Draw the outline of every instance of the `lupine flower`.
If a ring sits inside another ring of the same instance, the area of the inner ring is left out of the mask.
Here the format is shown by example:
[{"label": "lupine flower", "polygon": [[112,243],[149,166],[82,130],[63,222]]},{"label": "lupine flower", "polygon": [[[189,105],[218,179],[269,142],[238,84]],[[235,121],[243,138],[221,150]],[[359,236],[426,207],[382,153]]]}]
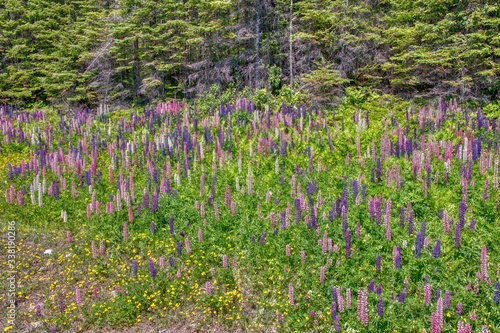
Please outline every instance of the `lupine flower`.
[{"label": "lupine flower", "polygon": [[206,295],[208,296],[212,296],[212,288],[211,283],[212,282],[208,281],[207,280],[205,288],[206,290]]},{"label": "lupine flower", "polygon": [[72,242],[72,239],[71,232],[69,231],[66,232],[67,241],[70,243]]},{"label": "lupine flower", "polygon": [[427,307],[428,306],[431,304],[432,293],[431,295],[431,287],[429,283],[426,283],[424,286],[424,303]]},{"label": "lupine flower", "polygon": [[102,257],[104,255],[105,247],[104,249],[104,244],[103,240],[100,240],[99,243],[99,253]]},{"label": "lupine flower", "polygon": [[150,277],[154,278],[155,276],[156,278],[156,269],[154,265],[154,263],[152,259],[148,259],[148,264],[150,273]]},{"label": "lupine flower", "polygon": [[400,293],[398,297],[398,302],[400,303],[404,303],[405,301],[406,292],[406,288],[404,289],[400,292]]},{"label": "lupine flower", "polygon": [[91,241],[91,249],[92,257],[95,258],[99,255],[97,255],[97,250],[95,244],[95,242],[93,241]]},{"label": "lupine flower", "polygon": [[227,259],[227,255],[225,254],[223,254],[222,259],[222,264],[224,269],[227,269],[228,268]]},{"label": "lupine flower", "polygon": [[287,244],[285,249],[286,251],[286,256],[290,256],[291,255],[290,250],[291,252],[290,247],[290,246],[291,245]]},{"label": "lupine flower", "polygon": [[163,256],[161,256],[158,261],[159,261],[159,265],[161,269],[162,268],[163,269],[165,265],[165,260]]},{"label": "lupine flower", "polygon": [[374,286],[375,282],[376,281],[372,279],[369,284],[367,288],[369,292],[374,292],[375,288]]},{"label": "lupine flower", "polygon": [[153,235],[155,232],[155,223],[153,222],[151,222],[150,226],[150,230]]},{"label": "lupine flower", "polygon": [[458,316],[462,315],[463,308],[462,303],[458,302],[460,303],[457,303],[457,308],[456,313]]},{"label": "lupine flower", "polygon": [[382,293],[382,285],[379,283],[377,287],[375,292],[377,293],[375,294],[381,295]]},{"label": "lupine flower", "polygon": [[376,272],[379,273],[380,273],[381,269],[381,255],[379,255],[381,254],[377,255],[376,262]]},{"label": "lupine flower", "polygon": [[320,283],[323,284],[325,279],[325,271],[326,267],[325,266],[321,266],[320,269]]},{"label": "lupine flower", "polygon": [[438,258],[440,256],[441,252],[441,243],[439,238],[438,240],[437,240],[432,252],[432,256],[435,258]]},{"label": "lupine flower", "polygon": [[169,221],[169,229],[171,237],[174,237],[174,231],[173,218],[174,217],[170,216]]},{"label": "lupine flower", "polygon": [[80,290],[77,286],[75,289],[75,293],[76,305],[79,306],[83,303],[82,302]]},{"label": "lupine flower", "polygon": [[182,244],[180,242],[176,242],[176,249],[179,256],[183,255],[182,254]]},{"label": "lupine flower", "polygon": [[384,305],[383,298],[381,297],[379,297],[378,302],[377,311],[377,315],[381,317],[384,315]]},{"label": "lupine flower", "polygon": [[495,285],[495,291],[493,297],[493,302],[498,305],[500,305],[500,282],[497,282]]},{"label": "lupine flower", "polygon": [[357,319],[365,326],[367,326],[369,321],[368,315],[367,300],[367,295],[365,291],[363,290],[359,290],[358,293],[357,314]]},{"label": "lupine flower", "polygon": [[294,304],[294,289],[292,283],[289,283],[288,289],[289,293],[289,302],[292,307]]},{"label": "lupine flower", "polygon": [[128,240],[128,237],[127,224],[128,223],[124,222],[122,228],[123,239],[126,241]]},{"label": "lupine flower", "polygon": [[202,229],[200,227],[198,230],[198,242],[199,242],[201,243],[203,239]]},{"label": "lupine flower", "polygon": [[358,238],[359,240],[360,236],[360,222],[359,220],[356,224],[355,231],[356,238]]},{"label": "lupine flower", "polygon": [[439,297],[437,303],[436,311],[439,327],[441,328],[443,327],[444,319],[443,313],[444,309],[443,298],[441,297]]},{"label": "lupine flower", "polygon": [[487,249],[484,245],[481,251],[481,277],[484,281],[488,280],[487,261]]},{"label": "lupine flower", "polygon": [[[306,255],[305,251],[301,251],[301,263],[303,264],[305,263],[305,259]],[[499,266],[500,268],[500,265]]]},{"label": "lupine flower", "polygon": [[132,260],[132,274],[135,279],[137,277],[138,269],[138,265],[137,260]]},{"label": "lupine flower", "polygon": [[174,259],[171,255],[169,258],[169,263],[171,267],[174,267],[175,263],[174,264]]},{"label": "lupine flower", "polygon": [[331,305],[330,313],[331,315],[332,320],[336,320],[335,319],[337,316],[336,302],[332,302]]},{"label": "lupine flower", "polygon": [[476,321],[477,317],[475,312],[472,312],[470,315],[470,320],[472,321]]},{"label": "lupine flower", "polygon": [[185,238],[185,243],[186,251],[188,255],[191,254],[191,250],[189,238]]},{"label": "lupine flower", "polygon": [[351,308],[352,305],[351,290],[352,289],[348,288],[346,290],[346,306],[347,308]]}]

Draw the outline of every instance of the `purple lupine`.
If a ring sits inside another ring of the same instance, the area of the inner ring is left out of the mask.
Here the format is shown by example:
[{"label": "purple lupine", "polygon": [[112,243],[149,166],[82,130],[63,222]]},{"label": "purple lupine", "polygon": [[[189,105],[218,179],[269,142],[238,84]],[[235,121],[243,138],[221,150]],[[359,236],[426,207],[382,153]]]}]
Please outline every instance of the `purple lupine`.
[{"label": "purple lupine", "polygon": [[155,278],[157,273],[156,271],[156,267],[155,269],[154,263],[152,259],[148,259],[148,264],[150,273],[150,277],[154,278],[154,276]]},{"label": "purple lupine", "polygon": [[367,295],[365,291],[363,290],[359,290],[358,292],[357,313],[357,319],[365,326],[367,326],[369,321],[368,314],[367,299]]},{"label": "purple lupine", "polygon": [[368,291],[370,292],[374,292],[375,289],[374,284],[375,286],[375,281],[376,280],[372,279],[369,284],[367,288]]},{"label": "purple lupine", "polygon": [[436,242],[432,252],[432,255],[434,258],[438,258],[440,256],[441,252],[441,242],[439,238]]},{"label": "purple lupine", "polygon": [[498,305],[500,305],[500,282],[497,282],[495,285],[495,291],[493,297],[493,302]]},{"label": "purple lupine", "polygon": [[488,201],[489,199],[489,179],[486,179],[484,183],[483,199],[484,201]]},{"label": "purple lupine", "polygon": [[476,221],[473,217],[470,222],[470,227],[469,225],[470,231],[474,232],[473,231],[475,230],[476,222]]},{"label": "purple lupine", "polygon": [[379,283],[375,291],[377,293],[375,294],[381,295],[382,293],[382,285]]},{"label": "purple lupine", "polygon": [[461,314],[462,316],[463,308],[462,304],[460,301],[458,304],[457,302],[457,307],[456,314],[460,316]]},{"label": "purple lupine", "polygon": [[336,302],[332,302],[331,305],[330,312],[332,320],[336,320],[335,319],[337,316],[337,307]]},{"label": "purple lupine", "polygon": [[393,262],[394,260],[394,268],[397,269],[401,269],[401,262],[402,258],[399,245],[396,247],[395,248]]},{"label": "purple lupine", "polygon": [[378,301],[377,310],[377,314],[379,317],[383,317],[384,313],[384,305],[383,298],[381,297],[379,297]]},{"label": "purple lupine", "polygon": [[466,205],[465,198],[461,200],[459,207],[459,223],[457,223],[461,225],[461,228],[463,228],[465,224],[465,215],[467,207]]},{"label": "purple lupine", "polygon": [[155,228],[155,223],[153,222],[151,222],[150,227],[150,231],[153,235],[154,234],[156,229]]},{"label": "purple lupine", "polygon": [[444,309],[449,309],[451,305],[451,292],[448,290],[445,291],[444,300],[444,304],[443,302]]},{"label": "purple lupine", "polygon": [[404,228],[405,218],[405,211],[404,206],[401,206],[400,209],[400,227],[403,228]]},{"label": "purple lupine", "polygon": [[132,274],[134,278],[137,278],[138,269],[138,265],[137,260],[132,260]]},{"label": "purple lupine", "polygon": [[169,258],[169,265],[172,267],[176,266],[175,265],[174,259],[171,255]]},{"label": "purple lupine", "polygon": [[380,273],[381,269],[381,256],[379,253],[376,258],[376,272],[379,273]]},{"label": "purple lupine", "polygon": [[406,292],[406,288],[404,288],[400,293],[398,297],[398,302],[400,303],[404,303],[405,301]]},{"label": "purple lupine", "polygon": [[176,242],[176,249],[179,256],[183,255],[182,254],[182,244],[180,242]]},{"label": "purple lupine", "polygon": [[351,252],[351,242],[350,229],[347,229],[345,234],[346,240],[346,245],[345,243],[346,251],[346,258],[350,258]]}]

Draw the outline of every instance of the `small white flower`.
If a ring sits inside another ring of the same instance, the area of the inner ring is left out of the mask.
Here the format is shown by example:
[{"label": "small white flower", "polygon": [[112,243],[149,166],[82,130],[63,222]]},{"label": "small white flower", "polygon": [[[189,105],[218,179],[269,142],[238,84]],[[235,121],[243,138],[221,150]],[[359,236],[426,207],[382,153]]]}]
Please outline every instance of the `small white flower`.
[{"label": "small white flower", "polygon": [[52,249],[48,249],[44,251],[44,255],[51,255],[52,253]]}]

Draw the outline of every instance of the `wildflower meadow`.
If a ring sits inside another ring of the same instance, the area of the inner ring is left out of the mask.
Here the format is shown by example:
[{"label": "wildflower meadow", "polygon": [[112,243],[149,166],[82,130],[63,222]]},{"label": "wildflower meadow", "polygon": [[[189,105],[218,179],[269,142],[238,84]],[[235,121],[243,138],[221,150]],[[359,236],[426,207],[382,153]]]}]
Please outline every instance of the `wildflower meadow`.
[{"label": "wildflower meadow", "polygon": [[[0,320],[3,332],[167,332],[169,328],[189,332],[500,332],[500,233],[499,144],[500,116],[440,99],[425,106],[382,110],[324,110],[313,105],[258,107],[246,98],[200,111],[196,105],[174,100],[130,111],[83,108],[75,111],[25,110],[12,106],[0,106],[0,228],[3,239],[1,252],[6,253],[9,221],[15,222],[15,294],[0,294],[2,310],[15,298],[16,322],[8,324],[6,312]],[[2,283],[8,278],[7,260],[2,260]]]}]

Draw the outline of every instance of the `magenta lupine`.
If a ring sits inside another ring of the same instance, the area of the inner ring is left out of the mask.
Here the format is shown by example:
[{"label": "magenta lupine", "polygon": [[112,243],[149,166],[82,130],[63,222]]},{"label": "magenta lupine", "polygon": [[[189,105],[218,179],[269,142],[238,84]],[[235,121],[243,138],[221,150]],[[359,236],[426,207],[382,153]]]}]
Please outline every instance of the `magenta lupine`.
[{"label": "magenta lupine", "polygon": [[444,317],[443,313],[444,309],[443,298],[441,297],[439,297],[437,302],[436,313],[438,321],[439,327],[442,328],[444,323]]},{"label": "magenta lupine", "polygon": [[291,249],[289,244],[287,244],[285,248],[286,256],[290,256],[291,254]]},{"label": "magenta lupine", "polygon": [[124,222],[122,228],[123,239],[126,241],[128,240],[128,237],[127,224],[128,223]]},{"label": "magenta lupine", "polygon": [[292,307],[294,304],[294,289],[292,283],[289,283],[288,289],[289,297],[289,303]]},{"label": "magenta lupine", "polygon": [[431,302],[432,294],[431,289],[431,285],[428,283],[427,282],[424,286],[424,303],[426,306],[430,306]]},{"label": "magenta lupine", "polygon": [[357,319],[365,326],[367,326],[369,321],[368,314],[367,300],[367,296],[366,291],[362,290],[358,290],[357,314]]},{"label": "magenta lupine", "polygon": [[475,311],[471,313],[470,316],[470,320],[472,321],[476,321],[477,319],[477,317]]},{"label": "magenta lupine", "polygon": [[484,245],[481,251],[481,280],[482,278],[485,282],[486,281],[488,280],[487,261],[487,249]]},{"label": "magenta lupine", "polygon": [[441,328],[439,324],[439,321],[438,316],[436,312],[433,312],[431,315],[431,333],[441,333]]}]

